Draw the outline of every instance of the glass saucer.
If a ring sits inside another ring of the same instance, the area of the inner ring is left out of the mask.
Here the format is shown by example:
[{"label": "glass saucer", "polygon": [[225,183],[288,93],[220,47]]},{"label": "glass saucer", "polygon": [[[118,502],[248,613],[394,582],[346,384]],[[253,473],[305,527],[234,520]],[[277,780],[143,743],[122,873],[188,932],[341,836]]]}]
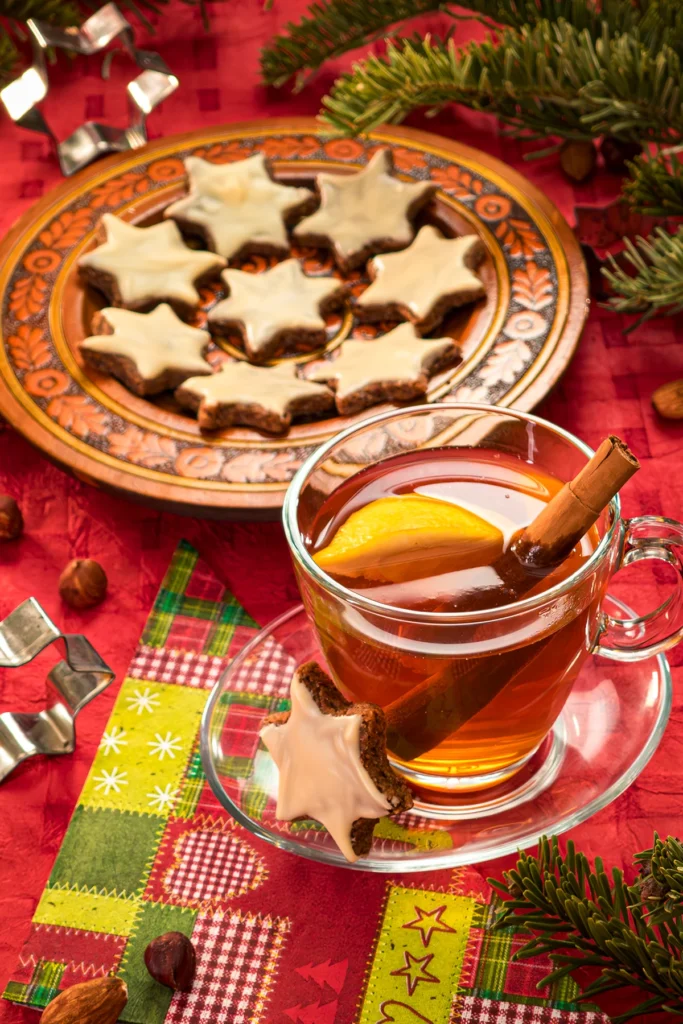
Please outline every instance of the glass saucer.
[{"label": "glass saucer", "polygon": [[[350,866],[322,826],[313,821],[281,822],[274,818],[278,771],[257,736],[265,715],[288,707],[289,682],[296,667],[311,659],[326,663],[301,605],[271,622],[236,658],[212,691],[202,719],[201,745],[204,768],[215,795],[232,816],[254,834],[280,848],[320,862],[374,872],[408,872],[447,868],[492,859],[533,845],[541,834],[559,834],[579,824],[614,800],[636,779],[658,746],[669,718],[672,692],[670,670],[664,655],[631,665],[592,657],[585,665],[553,730],[531,759],[511,780],[479,793],[450,795],[448,806],[421,802],[409,813],[381,820],[376,827],[370,854]],[[634,615],[626,606],[608,596],[604,611],[624,619]]]}]

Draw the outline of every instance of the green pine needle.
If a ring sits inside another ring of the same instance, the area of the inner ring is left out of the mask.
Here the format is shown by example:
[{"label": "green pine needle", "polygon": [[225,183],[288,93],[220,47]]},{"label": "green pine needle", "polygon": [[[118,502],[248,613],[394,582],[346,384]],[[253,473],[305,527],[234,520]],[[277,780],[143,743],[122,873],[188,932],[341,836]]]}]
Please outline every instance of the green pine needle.
[{"label": "green pine needle", "polygon": [[581,968],[591,967],[599,972],[597,979],[582,990],[582,998],[589,1001],[606,992],[629,988],[645,997],[632,1009],[613,1019],[619,1024],[641,1014],[665,1011],[683,1014],[683,934],[679,928],[683,913],[683,846],[671,837],[664,841],[655,834],[653,848],[635,856],[642,873],[633,885],[626,885],[622,872],[614,868],[609,875],[598,857],[593,865],[568,841],[566,854],[562,856],[557,837],[541,839],[537,856],[521,853],[515,869],[504,873],[504,882],[489,880],[506,898],[495,927],[512,927],[530,934],[529,942],[515,954],[515,959],[526,959],[542,954],[547,955],[555,969],[536,986],[541,989]]},{"label": "green pine needle", "polygon": [[558,134],[568,138],[586,138],[608,134],[623,140],[665,142],[676,140],[683,131],[683,70],[678,52],[664,44],[654,54],[630,34],[610,36],[605,22],[602,34],[595,40],[587,29],[579,30],[569,22],[541,20],[533,27],[503,30],[495,37],[457,49],[453,41],[411,40],[389,45],[386,57],[371,56],[340,78],[324,101],[323,119],[348,135],[367,131],[384,122],[398,122],[418,107],[434,108],[453,102],[496,113],[504,123],[535,138]]},{"label": "green pine needle", "polygon": [[628,200],[638,212],[652,216],[671,217],[683,217],[683,161],[679,160],[676,150],[660,152],[657,156],[651,158],[644,156],[629,164],[631,175],[624,185],[624,193]]},{"label": "green pine needle", "polygon": [[670,235],[661,228],[656,228],[653,235],[646,238],[637,235],[634,243],[626,238],[624,258],[636,270],[633,277],[610,256],[610,268],[603,268],[602,272],[616,293],[609,301],[608,306],[618,313],[641,313],[634,327],[658,314],[675,315],[683,310],[683,226],[674,236]]}]

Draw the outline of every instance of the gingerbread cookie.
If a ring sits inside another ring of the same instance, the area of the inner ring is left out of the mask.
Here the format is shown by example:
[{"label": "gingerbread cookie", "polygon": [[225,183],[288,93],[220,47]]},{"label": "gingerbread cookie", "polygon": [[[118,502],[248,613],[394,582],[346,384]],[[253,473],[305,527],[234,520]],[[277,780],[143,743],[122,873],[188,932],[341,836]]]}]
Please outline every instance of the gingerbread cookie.
[{"label": "gingerbread cookie", "polygon": [[353,862],[370,851],[373,830],[379,818],[411,809],[414,801],[408,786],[392,769],[386,754],[386,725],[383,710],[370,703],[352,704],[343,697],[327,674],[313,661],[298,669],[291,682],[291,711],[270,716],[259,733],[279,770],[277,818],[288,821],[311,817],[324,825],[348,861]]},{"label": "gingerbread cookie", "polygon": [[318,211],[302,220],[294,229],[294,237],[302,243],[332,248],[339,267],[345,272],[358,266],[375,253],[405,248],[415,236],[411,220],[436,192],[436,184],[429,182],[404,183],[392,175],[393,161],[389,149],[383,149],[376,153],[364,169],[351,175],[320,173],[316,178],[321,201]]},{"label": "gingerbread cookie", "polygon": [[485,294],[484,286],[473,270],[481,261],[485,253],[484,243],[477,235],[470,235],[447,239],[433,226],[424,226],[410,246],[401,252],[377,255],[369,262],[368,269],[373,283],[355,300],[354,308],[358,316],[367,320],[375,320],[404,318],[411,321],[420,333],[426,333],[439,323],[450,309],[478,299]]},{"label": "gingerbread cookie", "polygon": [[229,259],[250,252],[281,255],[288,252],[289,248],[285,223],[315,205],[315,195],[307,188],[281,185],[272,178],[268,162],[261,153],[242,160],[227,164],[213,164],[197,157],[189,157],[185,160],[190,186],[188,195],[170,205],[164,212],[164,217],[173,219],[183,228],[201,235],[209,248]]},{"label": "gingerbread cookie", "polygon": [[197,412],[200,427],[206,431],[239,424],[249,426],[272,433],[281,433],[287,430],[295,416],[314,415],[326,411],[334,406],[334,397],[329,389],[313,382],[299,378],[294,363],[283,363],[268,367],[257,367],[243,361],[224,364],[220,370],[209,377],[190,378],[175,393],[180,404]]},{"label": "gingerbread cookie", "polygon": [[176,388],[189,377],[213,372],[210,365],[202,357],[211,339],[206,332],[189,326],[179,319],[168,304],[163,303],[150,313],[142,314],[118,308],[106,308],[94,315],[92,325],[95,335],[82,340],[81,349],[85,362],[95,369],[115,376],[137,395],[145,396]]},{"label": "gingerbread cookie", "polygon": [[377,340],[367,341],[350,340],[343,343],[338,358],[313,365],[306,375],[309,380],[329,382],[335,387],[336,406],[341,415],[351,415],[382,401],[404,401],[425,396],[429,377],[454,362],[460,353],[452,338],[422,339],[411,324],[404,322]]},{"label": "gingerbread cookie", "polygon": [[208,314],[209,328],[213,331],[223,332],[235,326],[241,333],[247,355],[253,362],[262,362],[305,345],[309,348],[323,345],[327,338],[323,313],[342,303],[345,291],[344,286],[338,279],[329,277],[307,277],[296,259],[289,259],[260,274],[254,274],[230,269],[223,272],[222,277],[230,296],[217,304]]},{"label": "gingerbread cookie", "polygon": [[171,221],[140,228],[111,214],[103,214],[102,221],[106,234],[106,241],[81,257],[78,264],[81,275],[91,284],[103,291],[113,305],[137,311],[147,310],[162,302],[167,302],[181,314],[189,315],[199,302],[198,285],[216,276],[226,262],[222,257],[212,253],[189,249],[184,243],[178,227]]}]

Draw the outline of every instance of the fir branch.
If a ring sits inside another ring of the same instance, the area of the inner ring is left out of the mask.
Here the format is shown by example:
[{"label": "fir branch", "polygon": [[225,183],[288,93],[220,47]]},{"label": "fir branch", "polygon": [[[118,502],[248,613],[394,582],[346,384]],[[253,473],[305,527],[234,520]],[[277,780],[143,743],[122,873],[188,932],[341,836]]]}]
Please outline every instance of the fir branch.
[{"label": "fir branch", "polygon": [[552,23],[546,20],[520,31],[504,30],[495,42],[492,38],[457,49],[453,42],[405,40],[401,46],[390,44],[385,58],[372,56],[337,81],[330,96],[325,98],[323,118],[347,135],[367,131],[382,123],[402,121],[411,110],[420,107],[437,108],[453,101],[475,109],[495,112],[504,123],[535,138],[558,134],[568,138],[588,138],[604,134],[635,141],[668,141],[683,132],[683,77],[680,58],[673,48],[664,45],[655,55],[645,48],[633,33],[610,37],[606,25],[600,38],[595,42],[586,28],[580,31],[566,21]]},{"label": "fir branch", "polygon": [[530,28],[542,21],[554,23],[566,21],[578,31],[587,30],[593,38],[599,38],[605,25],[609,35],[623,34],[639,27],[645,44],[655,52],[663,45],[683,44],[683,14],[679,0],[645,0],[639,5],[616,0],[606,0],[599,6],[592,0],[463,0],[457,7],[470,11],[470,15],[455,15],[450,9],[450,0],[376,0],[372,4],[361,0],[329,0],[314,3],[300,22],[287,24],[285,33],[278,35],[262,51],[261,60],[263,79],[269,84],[280,86],[293,77],[301,88],[303,72],[317,69],[326,61],[372,41],[384,34],[393,35],[398,24],[427,13],[446,12],[457,18],[471,18],[517,29]]},{"label": "fir branch", "polygon": [[675,149],[668,152],[664,151],[653,157],[643,156],[629,164],[631,178],[624,183],[623,191],[627,199],[638,212],[658,217],[683,216],[683,161],[679,160]]},{"label": "fir branch", "polygon": [[[683,962],[681,958],[681,933],[673,914],[656,922],[653,914],[644,913],[641,896],[645,880],[657,874],[668,878],[676,864],[680,864],[682,851],[676,840],[661,841],[655,833],[654,849],[638,856],[649,864],[649,873],[632,887],[626,886],[621,870],[613,869],[609,875],[598,857],[594,866],[568,842],[566,856],[562,856],[557,838],[541,840],[537,857],[521,854],[515,869],[504,874],[504,884],[491,879],[491,884],[507,897],[496,926],[520,928],[532,936],[514,959],[525,959],[542,954],[548,955],[555,969],[537,985],[539,989],[581,968],[591,967],[600,972],[597,979],[582,991],[583,998],[589,1000],[608,991],[627,988],[639,990],[645,998],[631,1010],[615,1018],[616,1022],[626,1021],[637,1015],[665,1010],[683,1014]],[[676,888],[680,909],[681,890]]]},{"label": "fir branch", "polygon": [[286,34],[277,35],[261,52],[262,75],[267,84],[280,86],[293,77],[297,78],[297,89],[301,88],[304,80],[300,73],[306,70],[314,70],[327,60],[379,38],[395,24],[423,14],[448,10],[450,0],[376,0],[372,4],[362,0],[331,0],[329,4],[314,3],[298,24],[287,23]]},{"label": "fir branch", "polygon": [[616,293],[609,301],[608,306],[618,313],[641,313],[640,317],[634,327],[658,314],[666,313],[672,315],[683,311],[683,226],[673,237],[660,228],[656,228],[654,234],[646,238],[637,235],[634,243],[626,238],[623,256],[635,270],[635,277],[631,275],[610,256],[610,268],[603,268],[602,272]]}]

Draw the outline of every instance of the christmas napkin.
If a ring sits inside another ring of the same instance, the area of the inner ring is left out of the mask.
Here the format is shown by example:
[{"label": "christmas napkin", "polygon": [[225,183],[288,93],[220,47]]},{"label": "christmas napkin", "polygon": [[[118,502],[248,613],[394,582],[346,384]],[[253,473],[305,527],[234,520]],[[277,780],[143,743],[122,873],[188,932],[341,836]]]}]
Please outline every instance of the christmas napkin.
[{"label": "christmas napkin", "polygon": [[[458,1020],[491,1024],[598,1023],[601,1015],[576,1011],[574,982],[566,978],[540,995],[535,985],[549,970],[544,960],[515,962],[512,957],[524,940],[512,931],[491,931],[495,908],[491,890],[477,871],[466,869],[402,876],[380,876],[322,866],[266,846],[228,817],[206,783],[198,750],[200,717],[212,686],[258,628],[189,544],[182,543],[174,555],[121,690],[4,998],[43,1008],[62,988],[113,972],[126,980],[130,998],[120,1020],[133,1024],[260,1024],[451,1024]],[[145,969],[142,953],[151,939],[171,929],[191,936],[198,953],[197,977],[190,993],[174,993],[154,982]],[[242,673],[225,700],[228,730],[234,738],[235,771],[241,756],[251,757],[263,716],[286,705],[277,686],[267,697],[253,693],[248,673]]]}]

